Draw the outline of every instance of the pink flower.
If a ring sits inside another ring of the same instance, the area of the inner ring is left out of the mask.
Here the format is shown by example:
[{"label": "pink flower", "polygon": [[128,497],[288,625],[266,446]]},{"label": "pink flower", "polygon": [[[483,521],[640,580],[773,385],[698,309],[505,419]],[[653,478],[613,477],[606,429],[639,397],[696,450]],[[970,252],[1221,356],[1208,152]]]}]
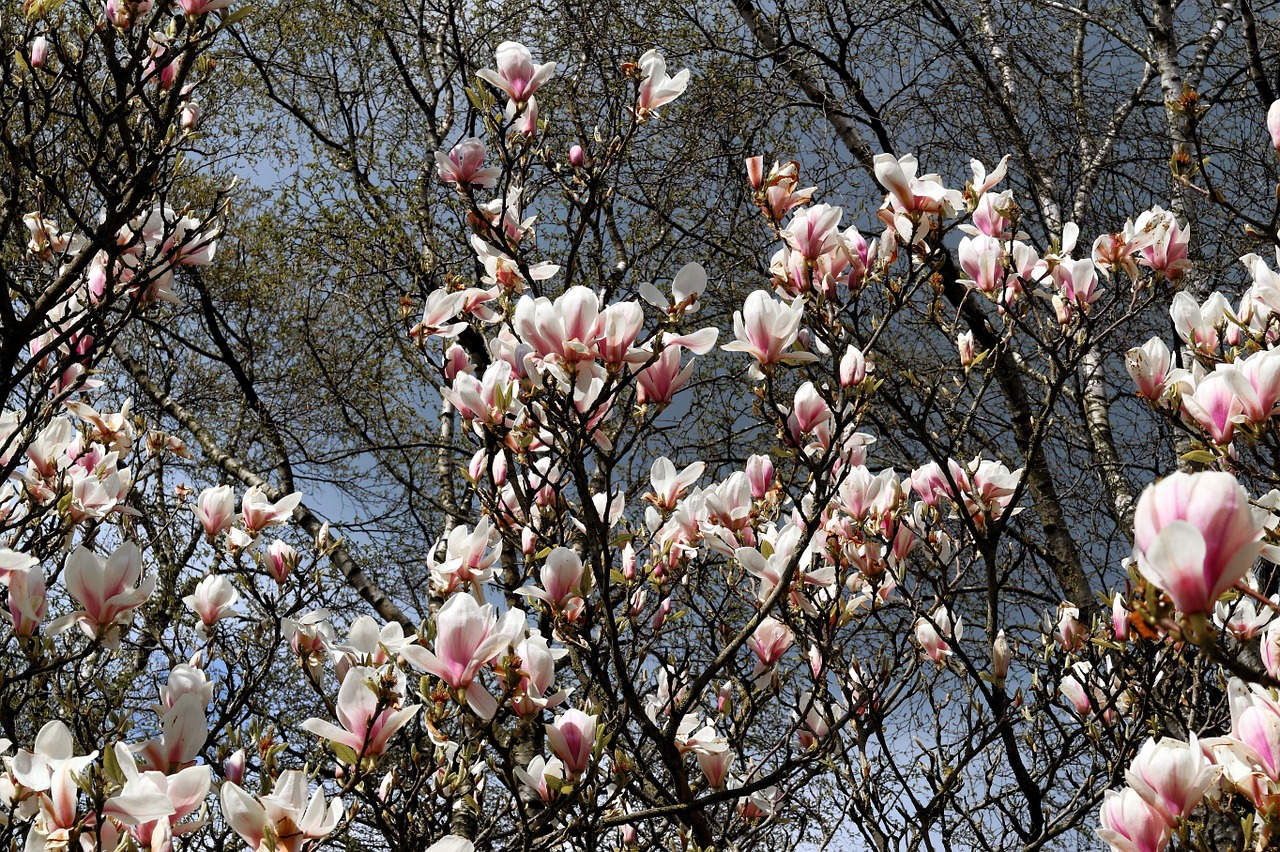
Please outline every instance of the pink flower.
[{"label": "pink flower", "polygon": [[873,368],[868,364],[863,352],[856,346],[850,345],[841,360],[839,367],[839,379],[841,387],[846,388],[859,386],[865,379],[867,374]]},{"label": "pink flower", "polygon": [[1114,595],[1112,609],[1112,621],[1113,629],[1116,640],[1122,642],[1127,641],[1129,629],[1129,613],[1125,606],[1124,597],[1118,592]]},{"label": "pink flower", "polygon": [[187,17],[197,17],[208,12],[214,11],[226,8],[231,5],[232,0],[177,0],[179,6]]},{"label": "pink flower", "polygon": [[47,613],[48,605],[45,581],[39,565],[21,570],[16,570],[9,574],[7,582],[8,588],[8,617],[12,624],[15,634],[22,637],[33,636]]},{"label": "pink flower", "polygon": [[222,575],[208,575],[201,580],[193,593],[184,597],[183,602],[199,617],[204,628],[209,628],[230,614],[239,594],[229,579]]},{"label": "pink flower", "polygon": [[302,723],[302,728],[320,737],[349,748],[356,757],[377,757],[385,752],[392,736],[411,720],[421,706],[417,704],[399,708],[399,695],[394,702],[381,700],[375,686],[382,679],[379,670],[358,666],[350,669],[344,678],[338,694],[335,711],[342,728],[322,719],[311,718]]},{"label": "pink flower", "polygon": [[1157,741],[1147,739],[1126,773],[1126,783],[1164,815],[1171,825],[1178,819],[1188,817],[1217,780],[1220,771],[1207,761],[1194,735],[1189,743],[1167,738]]},{"label": "pink flower", "polygon": [[673,463],[663,455],[655,461],[651,469],[650,480],[654,491],[645,495],[645,499],[661,509],[668,511],[674,509],[677,502],[683,497],[702,474],[706,466],[704,462],[695,462],[685,467],[678,474]]},{"label": "pink flower", "polygon": [[297,568],[299,561],[299,554],[295,548],[282,540],[276,539],[267,549],[264,564],[269,575],[279,584],[283,585],[293,571]]},{"label": "pink flower", "polygon": [[1236,395],[1225,371],[1215,371],[1199,381],[1191,394],[1184,393],[1181,399],[1185,419],[1204,430],[1215,444],[1224,445],[1230,442],[1234,434],[1237,419],[1243,414],[1244,406]]},{"label": "pink flower", "polygon": [[1008,674],[1012,659],[1012,655],[1009,643],[1002,628],[993,640],[991,656],[992,662],[992,676],[999,682],[1003,682]]},{"label": "pink flower", "polygon": [[265,491],[261,486],[254,486],[247,490],[242,501],[241,511],[243,528],[251,535],[255,535],[268,527],[288,523],[302,498],[301,492],[294,492],[273,503],[267,498]]},{"label": "pink flower", "polygon": [[1271,104],[1267,112],[1266,121],[1268,131],[1272,143],[1276,150],[1280,152],[1280,98]]},{"label": "pink flower", "polygon": [[467,184],[488,189],[495,186],[502,170],[499,166],[484,168],[485,146],[479,138],[471,137],[454,146],[447,155],[438,150],[434,153],[438,174],[442,180],[458,184]]},{"label": "pink flower", "polygon": [[589,767],[596,736],[596,716],[587,714],[575,708],[571,708],[556,719],[555,723],[544,725],[549,745],[555,754],[564,764],[567,771],[573,776],[580,776]]},{"label": "pink flower", "polygon": [[747,297],[742,311],[735,312],[734,320],[735,340],[721,347],[725,351],[735,351],[749,353],[763,366],[781,363],[794,364],[818,360],[813,353],[790,351],[798,339],[799,328],[803,313],[802,303],[799,298],[790,306],[773,299],[767,291],[756,290]]},{"label": "pink flower", "polygon": [[977,349],[972,331],[966,331],[958,335],[957,340],[957,348],[961,365],[967,372],[977,360]]},{"label": "pink flower", "polygon": [[1250,758],[1254,760],[1273,781],[1280,781],[1280,706],[1267,691],[1257,686],[1246,688],[1242,681],[1233,678],[1229,685],[1228,693],[1232,719],[1231,738],[1242,745]]},{"label": "pink flower", "polygon": [[43,67],[47,59],[48,47],[48,41],[46,36],[42,35],[32,40],[30,47],[30,58],[29,63],[32,68],[39,69]]},{"label": "pink flower", "polygon": [[748,458],[746,466],[746,474],[753,498],[758,500],[764,498],[769,492],[773,484],[774,474],[774,468],[770,457],[766,455],[753,455]]},{"label": "pink flower", "polygon": [[1133,348],[1126,353],[1126,368],[1138,388],[1138,394],[1149,401],[1155,402],[1161,399],[1171,384],[1175,374],[1182,375],[1183,371],[1173,369],[1173,360],[1169,349],[1159,337],[1153,337],[1142,346]]},{"label": "pink flower", "polygon": [[1136,508],[1134,557],[1143,576],[1166,592],[1181,612],[1208,614],[1224,591],[1244,576],[1262,549],[1260,528],[1254,520],[1247,494],[1231,474],[1222,472],[1176,473],[1146,488]]},{"label": "pink flower", "polygon": [[657,359],[637,375],[637,400],[639,404],[655,403],[665,405],[671,402],[675,394],[685,385],[692,374],[694,365],[693,360],[681,370],[681,356],[679,347],[671,346],[663,349]]},{"label": "pink flower", "polygon": [[637,119],[642,120],[658,108],[672,101],[681,95],[687,87],[690,75],[689,69],[685,69],[679,72],[673,77],[667,77],[665,60],[656,49],[650,49],[641,56],[638,63],[645,76],[641,83],[638,95],[636,110]]},{"label": "pink flower", "polygon": [[1160,811],[1143,799],[1135,790],[1126,787],[1122,792],[1107,791],[1100,817],[1102,827],[1097,830],[1098,836],[1112,848],[1113,852],[1163,852],[1170,842],[1171,828]]},{"label": "pink flower", "polygon": [[483,69],[477,72],[478,77],[504,91],[513,103],[520,104],[527,102],[538,88],[553,76],[556,66],[554,62],[534,66],[531,54],[522,44],[506,41],[500,44],[495,55],[497,70]]},{"label": "pink flower", "polygon": [[791,631],[783,624],[771,617],[767,617],[757,627],[747,644],[757,657],[756,674],[773,667],[782,657],[792,644],[793,638]]},{"label": "pink flower", "polygon": [[928,618],[922,617],[917,620],[915,627],[915,637],[929,658],[936,663],[941,663],[944,657],[952,654],[948,639],[961,639],[963,628],[962,619],[956,618],[953,625],[952,615],[946,607],[941,607]]},{"label": "pink flower", "polygon": [[232,782],[223,783],[220,795],[223,816],[228,826],[242,838],[252,852],[263,852],[272,848],[279,852],[300,852],[310,840],[325,838],[338,826],[343,814],[342,802],[336,798],[327,804],[323,791],[318,788],[308,801],[308,783],[306,773],[300,770],[286,770],[277,778],[270,794],[259,798],[252,796]]},{"label": "pink flower", "polygon": [[476,680],[479,671],[508,646],[518,643],[526,628],[525,613],[518,609],[509,609],[499,621],[490,604],[480,606],[470,594],[453,594],[436,615],[437,634],[433,652],[418,645],[407,645],[400,653],[416,668],[439,677],[455,690],[464,690],[471,708],[484,718],[492,718],[497,708],[496,702]]},{"label": "pink flower", "polygon": [[1253,424],[1262,424],[1270,418],[1280,396],[1280,350],[1271,349],[1260,351],[1242,360],[1238,360],[1232,365],[1219,365],[1215,373],[1223,373],[1228,385],[1240,405],[1244,419]]},{"label": "pink flower", "polygon": [[547,557],[542,567],[540,576],[543,588],[529,587],[522,588],[517,591],[527,596],[541,599],[558,609],[563,607],[572,596],[578,593],[583,571],[583,565],[579,556],[571,549],[564,547],[555,547]]},{"label": "pink flower", "polygon": [[584,150],[580,145],[574,144],[570,149],[568,155],[568,159],[571,165],[575,168],[581,168],[585,165],[586,157]]},{"label": "pink flower", "polygon": [[80,546],[68,556],[65,564],[64,581],[68,590],[84,609],[58,619],[52,627],[53,632],[58,632],[77,622],[88,636],[99,639],[111,649],[119,644],[121,627],[132,622],[134,610],[149,598],[156,582],[155,574],[142,578],[142,555],[136,544],[126,541],[109,557],[103,558]]}]

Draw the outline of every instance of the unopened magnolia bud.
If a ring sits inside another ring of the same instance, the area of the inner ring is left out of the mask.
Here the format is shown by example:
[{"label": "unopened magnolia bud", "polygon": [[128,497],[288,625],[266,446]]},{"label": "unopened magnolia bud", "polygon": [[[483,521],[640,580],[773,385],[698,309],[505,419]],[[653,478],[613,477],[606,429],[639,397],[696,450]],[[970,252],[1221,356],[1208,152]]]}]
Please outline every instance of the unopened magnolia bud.
[{"label": "unopened magnolia bud", "polygon": [[839,377],[841,386],[847,388],[859,385],[866,378],[867,368],[865,356],[859,348],[851,345],[848,348],[839,365]]},{"label": "unopened magnolia bud", "polygon": [[1112,613],[1112,624],[1116,640],[1122,642],[1127,641],[1129,629],[1128,611],[1124,605],[1124,598],[1118,591],[1113,598]]},{"label": "unopened magnolia bud", "polygon": [[187,131],[192,132],[197,129],[201,113],[199,105],[194,102],[187,102],[182,109],[180,119],[182,128]]},{"label": "unopened magnolia bud", "polygon": [[746,168],[749,183],[753,190],[759,191],[763,186],[763,156],[758,155],[746,159]]},{"label": "unopened magnolia bud", "polygon": [[44,66],[47,58],[48,44],[47,38],[42,35],[32,40],[30,47],[30,66],[38,70]]},{"label": "unopened magnolia bud", "polygon": [[223,773],[226,780],[236,784],[242,784],[244,779],[246,756],[244,749],[239,749],[228,757],[224,762],[223,767]]},{"label": "unopened magnolia bud", "polygon": [[1011,651],[1003,630],[999,630],[995,638],[992,648],[992,675],[998,681],[1002,681],[1007,677],[1011,662]]},{"label": "unopened magnolia bud", "polygon": [[763,499],[768,493],[773,484],[774,470],[770,457],[766,455],[752,455],[747,459],[746,472],[753,499]]},{"label": "unopened magnolia bud", "polygon": [[964,332],[959,335],[957,339],[957,345],[962,366],[967,370],[971,367],[975,360],[976,356],[976,347],[973,334],[972,332]]},{"label": "unopened magnolia bud", "polygon": [[1280,152],[1280,98],[1271,104],[1267,114],[1267,127],[1274,148]]},{"label": "unopened magnolia bud", "polygon": [[582,168],[585,163],[585,153],[581,146],[574,144],[569,151],[569,162],[576,168]]}]

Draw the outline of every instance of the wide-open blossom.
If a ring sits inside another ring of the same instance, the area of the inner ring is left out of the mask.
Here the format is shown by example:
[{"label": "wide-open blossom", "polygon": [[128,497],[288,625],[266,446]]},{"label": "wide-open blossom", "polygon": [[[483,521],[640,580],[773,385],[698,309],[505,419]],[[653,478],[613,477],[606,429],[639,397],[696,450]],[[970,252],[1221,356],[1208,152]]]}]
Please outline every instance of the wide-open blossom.
[{"label": "wide-open blossom", "polygon": [[503,170],[498,166],[484,167],[485,145],[479,138],[471,137],[460,142],[446,154],[439,150],[434,152],[438,175],[443,180],[461,185],[466,184],[484,188],[494,187]]},{"label": "wide-open blossom", "polygon": [[1221,594],[1245,575],[1262,549],[1261,530],[1253,515],[1246,492],[1230,473],[1208,471],[1192,474],[1177,472],[1145,489],[1136,507],[1134,557],[1143,576],[1166,593],[1183,613],[1210,613]]},{"label": "wide-open blossom", "polygon": [[638,64],[644,75],[640,85],[636,107],[636,117],[642,120],[660,107],[679,97],[687,89],[690,73],[688,69],[682,70],[672,77],[667,77],[665,60],[656,49],[650,49],[640,56]]},{"label": "wide-open blossom", "polygon": [[150,597],[157,579],[155,574],[142,577],[142,555],[136,544],[127,540],[108,557],[100,557],[81,545],[66,558],[64,577],[66,588],[84,608],[57,620],[51,629],[58,633],[74,622],[90,637],[100,639],[109,649],[118,646],[122,626],[132,623],[134,611]]},{"label": "wide-open blossom", "polygon": [[1167,738],[1158,741],[1147,739],[1126,772],[1126,782],[1148,802],[1162,812],[1170,823],[1189,816],[1218,778],[1220,770],[1210,765],[1193,735],[1189,743]]},{"label": "wide-open blossom", "polygon": [[555,756],[548,760],[539,755],[532,758],[527,768],[517,767],[515,773],[518,779],[537,793],[542,802],[547,803],[558,795],[564,779],[565,768],[563,763]]},{"label": "wide-open blossom", "polygon": [[327,837],[340,823],[343,811],[341,801],[336,798],[327,803],[322,790],[317,789],[308,800],[308,783],[306,773],[300,770],[288,770],[281,773],[269,794],[258,797],[252,796],[235,783],[223,782],[220,795],[223,816],[227,823],[242,839],[252,852],[300,852],[309,841]]},{"label": "wide-open blossom", "polygon": [[159,844],[153,845],[153,841],[172,842],[172,838],[199,829],[204,823],[200,820],[182,823],[183,818],[197,812],[204,804],[211,785],[210,768],[205,765],[190,766],[170,775],[154,770],[140,771],[129,748],[123,744],[116,744],[115,749],[116,762],[124,774],[125,783],[122,789],[105,802],[104,815],[117,819],[129,827],[129,833],[143,849],[166,848]]},{"label": "wide-open blossom", "polygon": [[283,497],[274,503],[268,498],[264,489],[260,486],[253,486],[246,491],[242,500],[241,511],[241,521],[245,531],[251,535],[255,535],[268,527],[286,524],[291,520],[293,512],[301,502],[302,496],[300,492],[294,492]]},{"label": "wide-open blossom", "polygon": [[352,754],[344,756],[344,760],[366,757],[378,757],[386,751],[391,737],[417,713],[421,705],[398,706],[403,695],[403,675],[399,678],[402,688],[396,693],[382,693],[376,686],[382,679],[381,670],[362,666],[350,668],[344,678],[337,697],[335,711],[341,728],[323,719],[311,718],[302,723],[302,728],[331,742],[349,748]]},{"label": "wide-open blossom", "polygon": [[498,46],[495,55],[497,69],[482,69],[476,73],[478,77],[502,90],[514,104],[523,104],[529,101],[538,88],[553,76],[556,68],[556,62],[534,65],[530,51],[520,43],[505,41]]},{"label": "wide-open blossom", "polygon": [[749,294],[741,311],[736,311],[734,317],[735,340],[722,346],[722,350],[744,352],[754,356],[761,367],[780,363],[795,364],[817,360],[817,354],[801,351],[793,351],[803,313],[802,302],[798,299],[790,306],[776,300],[766,291],[758,290]]},{"label": "wide-open blossom", "polygon": [[526,617],[523,611],[513,608],[504,613],[500,621],[489,604],[481,606],[469,594],[454,594],[441,608],[436,617],[437,633],[433,652],[418,645],[409,645],[402,649],[401,654],[417,669],[441,677],[452,689],[465,691],[469,704],[475,712],[485,718],[492,718],[497,708],[496,700],[475,680],[479,671],[507,647],[518,643],[526,632]]},{"label": "wide-open blossom", "polygon": [[515,649],[515,655],[519,660],[520,681],[513,702],[513,709],[522,716],[531,716],[546,708],[557,706],[569,696],[571,689],[549,692],[555,677],[555,662],[568,654],[566,648],[550,649],[545,637],[536,631],[530,633]]},{"label": "wide-open blossom", "polygon": [[704,267],[697,263],[689,263],[680,269],[672,281],[670,298],[666,296],[652,283],[644,282],[639,285],[638,294],[644,300],[669,316],[676,317],[696,312],[699,306],[697,301],[707,287],[707,274]]}]

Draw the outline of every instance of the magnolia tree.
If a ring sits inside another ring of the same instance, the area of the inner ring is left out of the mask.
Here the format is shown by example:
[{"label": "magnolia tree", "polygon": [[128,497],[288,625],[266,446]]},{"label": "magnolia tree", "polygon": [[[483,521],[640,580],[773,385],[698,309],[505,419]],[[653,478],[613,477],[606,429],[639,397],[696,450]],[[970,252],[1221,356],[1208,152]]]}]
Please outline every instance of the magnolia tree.
[{"label": "magnolia tree", "polygon": [[[195,135],[202,52],[235,17],[217,4],[72,6],[29,6],[25,22],[6,22],[6,228],[4,338],[0,579],[7,614],[0,699],[6,754],[0,792],[6,839],[26,849],[600,849],[775,849],[809,842],[845,848],[1057,848],[1095,836],[1115,850],[1268,848],[1280,817],[1280,602],[1267,594],[1280,514],[1272,415],[1280,396],[1280,279],[1259,256],[1244,257],[1237,293],[1190,296],[1192,225],[1157,207],[1084,239],[1069,221],[1040,247],[1022,230],[1004,159],[952,187],[908,156],[874,156],[878,212],[863,233],[805,183],[799,163],[747,158],[743,179],[777,250],[725,329],[702,318],[712,283],[700,264],[677,265],[668,280],[627,287],[587,278],[571,257],[545,257],[524,187],[552,180],[594,228],[623,160],[692,82],[651,49],[621,71],[631,87],[624,134],[549,151],[537,97],[563,80],[519,43],[504,42],[469,90],[483,131],[434,156],[438,179],[463,211],[476,274],[430,290],[406,334],[469,458],[462,487],[442,474],[452,512],[435,540],[404,543],[423,555],[428,581],[411,602],[387,595],[295,489],[288,463],[262,474],[237,461],[127,345],[125,330],[173,320],[166,307],[214,256],[219,224],[173,201]],[[1111,567],[1110,617],[1084,576],[1045,451],[1048,425],[1074,374],[1153,311],[1169,311],[1175,332],[1129,351],[1132,392],[1182,436],[1182,455],[1119,516],[1132,525],[1132,560]],[[758,450],[729,458],[665,457],[657,440],[700,382],[732,387],[734,425]],[[985,422],[996,394],[1011,413],[978,456],[947,443],[955,422]],[[192,487],[188,443],[235,482]],[[1180,167],[1181,184],[1227,206],[1209,171]],[[1050,572],[1042,589],[1005,599],[1033,558]],[[930,402],[913,413],[883,387],[917,384]],[[152,429],[130,409],[130,388],[173,429]],[[914,369],[892,336],[925,327]],[[1268,122],[1280,150],[1280,105]]]}]

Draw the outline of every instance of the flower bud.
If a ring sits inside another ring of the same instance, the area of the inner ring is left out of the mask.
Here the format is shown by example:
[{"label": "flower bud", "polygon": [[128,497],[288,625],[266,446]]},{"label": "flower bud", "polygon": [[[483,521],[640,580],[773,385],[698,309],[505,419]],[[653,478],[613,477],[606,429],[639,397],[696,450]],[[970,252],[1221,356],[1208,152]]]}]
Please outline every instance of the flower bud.
[{"label": "flower bud", "polygon": [[992,650],[992,675],[998,682],[1003,682],[1007,676],[1011,662],[1011,651],[1003,630],[999,630],[993,643]]},{"label": "flower bud", "polygon": [[1280,153],[1280,98],[1271,104],[1267,114],[1267,127],[1273,146]]},{"label": "flower bud", "polygon": [[585,164],[585,153],[581,146],[574,144],[569,151],[569,161],[572,166],[576,168],[582,168]]},{"label": "flower bud", "polygon": [[30,66],[35,69],[39,69],[44,66],[47,58],[48,44],[47,38],[42,35],[32,40],[30,47]]},{"label": "flower bud", "polygon": [[745,162],[749,183],[753,190],[759,191],[763,186],[763,156],[758,155],[748,158]]},{"label": "flower bud", "polygon": [[244,749],[239,749],[228,757],[224,762],[223,767],[223,772],[225,780],[235,784],[242,784],[244,779],[246,756]]}]

